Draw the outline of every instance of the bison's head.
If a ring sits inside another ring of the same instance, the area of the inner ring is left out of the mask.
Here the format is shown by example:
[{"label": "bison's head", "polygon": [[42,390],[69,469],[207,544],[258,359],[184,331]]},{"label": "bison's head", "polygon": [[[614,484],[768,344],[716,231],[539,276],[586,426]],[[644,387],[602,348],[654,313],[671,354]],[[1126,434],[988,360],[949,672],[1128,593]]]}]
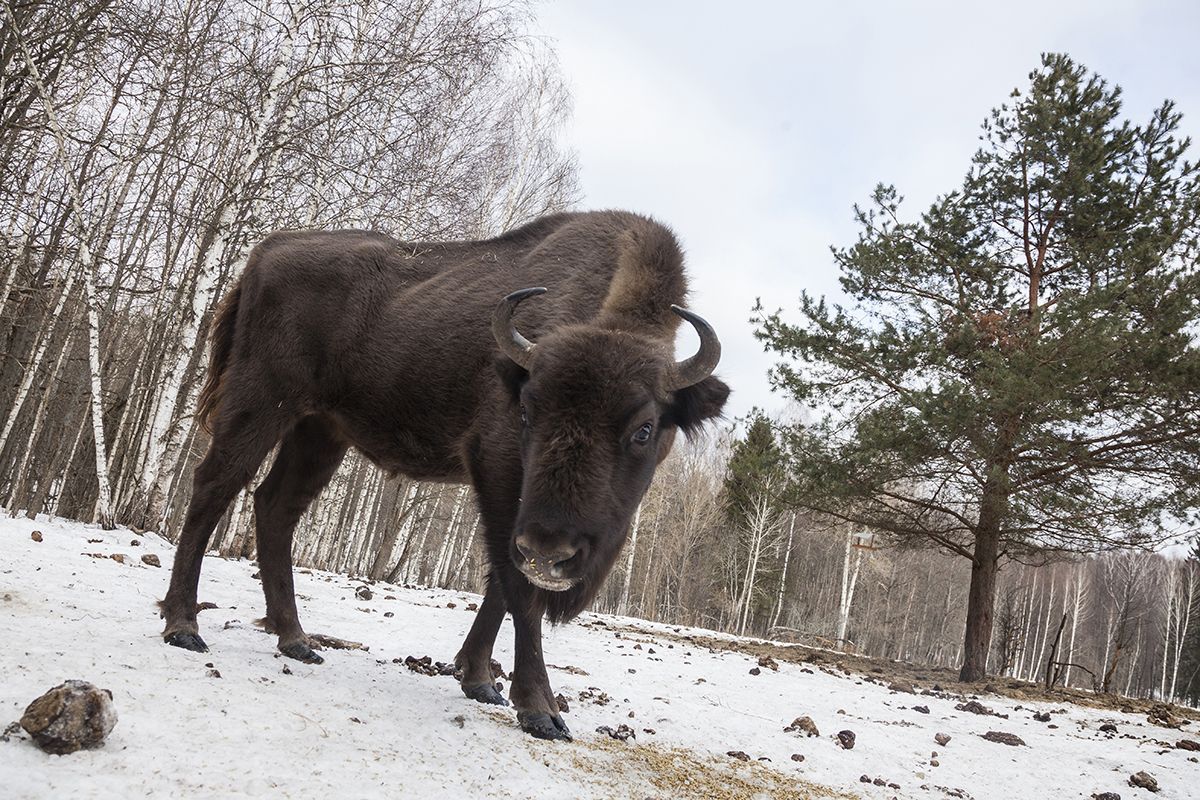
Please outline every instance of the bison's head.
[{"label": "bison's head", "polygon": [[730,389],[712,373],[720,357],[720,345],[714,331],[702,318],[674,305],[671,310],[694,326],[700,337],[700,350],[684,362],[675,362],[669,341],[613,326],[595,324],[558,327],[534,344],[520,334],[511,319],[518,302],[545,289],[526,289],[508,296],[496,309],[492,330],[506,359],[501,371],[513,399],[512,412],[521,427],[522,494],[510,547],[511,559],[532,584],[550,593],[545,598],[551,619],[570,618],[589,603],[618,556],[633,516],[657,466],[667,456],[678,430],[690,433],[721,412]]}]

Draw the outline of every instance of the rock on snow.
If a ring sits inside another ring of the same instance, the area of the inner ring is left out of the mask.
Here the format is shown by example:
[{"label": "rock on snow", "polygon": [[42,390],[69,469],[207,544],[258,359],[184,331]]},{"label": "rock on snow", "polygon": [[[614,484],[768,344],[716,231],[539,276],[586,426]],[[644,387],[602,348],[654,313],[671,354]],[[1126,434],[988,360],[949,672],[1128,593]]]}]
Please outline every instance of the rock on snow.
[{"label": "rock on snow", "polygon": [[28,706],[20,721],[20,725],[45,752],[61,755],[99,746],[116,725],[117,715],[112,703],[111,691],[100,689],[85,681],[68,680],[40,696]]}]

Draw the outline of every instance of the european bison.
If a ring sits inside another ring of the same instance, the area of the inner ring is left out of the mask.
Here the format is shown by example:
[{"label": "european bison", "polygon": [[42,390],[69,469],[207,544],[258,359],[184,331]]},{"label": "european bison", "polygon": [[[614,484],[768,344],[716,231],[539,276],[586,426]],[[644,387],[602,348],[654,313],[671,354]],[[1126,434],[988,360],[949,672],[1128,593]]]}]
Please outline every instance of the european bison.
[{"label": "european bison", "polygon": [[[619,554],[635,509],[679,430],[689,433],[720,414],[730,389],[711,374],[720,356],[719,341],[708,323],[684,309],[686,282],[680,248],[668,228],[630,212],[552,214],[491,240],[413,244],[365,231],[277,232],[258,245],[214,321],[210,372],[200,400],[201,419],[212,428],[211,446],[194,473],[194,486],[162,610],[167,644],[204,652],[196,621],[197,586],[204,552],[217,521],[275,444],[281,446],[268,476],[254,493],[257,551],[267,610],[264,626],[277,634],[279,651],[299,660],[318,663],[297,617],[290,546],[296,521],[331,477],[351,445],[388,472],[425,480],[472,483],[480,503],[490,570],[484,601],[456,659],[466,695],[481,702],[504,703],[488,668],[493,644],[506,610],[514,615],[515,663],[510,695],[523,729],[540,738],[569,738],[549,684],[541,648],[541,619],[570,620],[590,603]],[[682,316],[700,335],[700,351],[680,363],[673,356],[673,341]]]}]

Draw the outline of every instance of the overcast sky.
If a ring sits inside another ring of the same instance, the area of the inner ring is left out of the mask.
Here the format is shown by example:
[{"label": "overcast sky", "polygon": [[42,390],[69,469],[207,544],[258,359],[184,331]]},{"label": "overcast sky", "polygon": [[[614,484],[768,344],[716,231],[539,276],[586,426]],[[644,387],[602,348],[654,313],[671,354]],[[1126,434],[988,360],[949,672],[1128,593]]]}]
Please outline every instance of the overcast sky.
[{"label": "overcast sky", "polygon": [[[768,389],[766,373],[773,360],[753,337],[748,319],[757,296],[770,308],[795,309],[802,288],[818,294],[837,293],[837,272],[828,248],[853,242],[852,205],[865,202],[877,182],[896,184],[913,214],[960,183],[976,147],[981,121],[1017,87],[1024,89],[1042,51],[1064,51],[1124,89],[1127,116],[1139,123],[1165,98],[1176,100],[1189,135],[1200,133],[1200,2],[1099,2],[909,3],[689,2],[551,0],[539,6],[540,28],[553,41],[574,98],[574,118],[563,136],[578,153],[585,208],[626,208],[651,215],[673,228],[685,247],[692,280],[692,308],[715,325],[725,346],[719,371],[733,387],[730,419],[757,405],[774,413],[786,402]],[[680,336],[679,350],[691,352],[696,338]]]}]

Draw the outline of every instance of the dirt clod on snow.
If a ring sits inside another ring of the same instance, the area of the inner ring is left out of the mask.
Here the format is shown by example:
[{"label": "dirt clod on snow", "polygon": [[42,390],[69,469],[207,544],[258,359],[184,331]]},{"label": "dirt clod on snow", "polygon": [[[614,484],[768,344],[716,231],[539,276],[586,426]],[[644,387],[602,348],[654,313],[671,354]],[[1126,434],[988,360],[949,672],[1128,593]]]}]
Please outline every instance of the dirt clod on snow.
[{"label": "dirt clod on snow", "polygon": [[1158,781],[1151,775],[1144,771],[1140,771],[1130,776],[1129,780],[1129,784],[1137,788],[1142,788],[1154,793],[1160,792]]},{"label": "dirt clod on snow", "polygon": [[1010,746],[1026,746],[1026,743],[1017,735],[1005,732],[993,731],[989,731],[981,736],[985,740]]},{"label": "dirt clod on snow", "polygon": [[820,735],[817,727],[813,720],[808,716],[803,716],[793,720],[791,724],[783,729],[786,732],[793,732],[798,731],[803,733],[810,737],[817,737]]},{"label": "dirt clod on snow", "polygon": [[68,680],[34,700],[26,709],[19,723],[43,751],[61,755],[99,746],[117,724],[117,716],[110,691],[100,689],[88,682],[79,680]]}]

